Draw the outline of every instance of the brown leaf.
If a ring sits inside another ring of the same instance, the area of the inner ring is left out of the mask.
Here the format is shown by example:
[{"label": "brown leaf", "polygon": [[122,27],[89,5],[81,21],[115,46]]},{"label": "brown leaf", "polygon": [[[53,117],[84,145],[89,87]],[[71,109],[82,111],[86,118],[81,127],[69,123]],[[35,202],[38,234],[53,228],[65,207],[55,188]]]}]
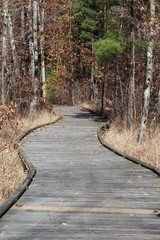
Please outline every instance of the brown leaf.
[{"label": "brown leaf", "polygon": [[14,144],[13,147],[15,150],[18,149],[18,144]]},{"label": "brown leaf", "polygon": [[20,204],[16,204],[17,209],[18,208],[20,208],[24,205]]},{"label": "brown leaf", "polygon": [[63,221],[62,225],[67,226],[68,224],[64,222]]},{"label": "brown leaf", "polygon": [[138,176],[138,179],[142,179],[142,176]]}]

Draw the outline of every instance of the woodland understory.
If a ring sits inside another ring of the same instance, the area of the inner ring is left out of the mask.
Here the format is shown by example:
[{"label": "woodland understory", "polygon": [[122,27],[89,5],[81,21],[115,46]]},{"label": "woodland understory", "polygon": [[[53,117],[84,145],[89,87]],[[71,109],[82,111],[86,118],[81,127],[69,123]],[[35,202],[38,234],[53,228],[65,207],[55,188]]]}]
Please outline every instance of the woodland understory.
[{"label": "woodland understory", "polygon": [[[31,119],[36,114],[44,109],[52,110],[53,103],[73,106],[77,105],[86,106],[93,109],[111,123],[110,129],[105,132],[105,140],[116,147],[158,167],[160,163],[159,137],[160,133],[160,38],[160,0],[63,0],[59,1],[51,0],[0,0],[0,64],[1,68],[0,81],[1,90],[0,95],[0,142],[1,148],[6,147],[13,148],[10,135],[18,135],[24,127],[20,119],[27,116]],[[149,154],[147,149],[152,149]]]},{"label": "woodland understory", "polygon": [[23,141],[18,144],[15,143],[16,138],[29,129],[33,128],[39,125],[55,121],[59,116],[52,108],[52,111],[46,110],[40,111],[36,113],[24,117],[19,114],[14,110],[13,112],[13,107],[2,106],[4,107],[0,107],[0,114],[1,122],[0,137],[1,135],[0,142],[0,205],[20,186],[27,176],[28,169],[24,168],[24,165],[19,157],[18,150],[18,145],[23,145]]}]

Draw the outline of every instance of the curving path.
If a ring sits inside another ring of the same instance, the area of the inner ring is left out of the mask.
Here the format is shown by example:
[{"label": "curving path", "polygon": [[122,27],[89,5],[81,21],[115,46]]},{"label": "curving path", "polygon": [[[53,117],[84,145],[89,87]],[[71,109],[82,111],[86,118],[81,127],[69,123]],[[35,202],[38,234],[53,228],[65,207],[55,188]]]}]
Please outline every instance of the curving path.
[{"label": "curving path", "polygon": [[126,240],[159,240],[160,236],[160,218],[153,212],[160,208],[160,181],[152,172],[141,167],[118,156],[101,146],[96,137],[96,130],[100,123],[98,118],[87,112],[81,111],[77,108],[63,107],[59,107],[58,110],[66,119],[56,124],[36,131],[25,138],[24,150],[29,158],[35,165],[38,171],[36,178],[31,185],[15,206],[12,207],[8,212],[0,221],[0,239],[3,240],[72,240],[113,240],[117,239]]}]

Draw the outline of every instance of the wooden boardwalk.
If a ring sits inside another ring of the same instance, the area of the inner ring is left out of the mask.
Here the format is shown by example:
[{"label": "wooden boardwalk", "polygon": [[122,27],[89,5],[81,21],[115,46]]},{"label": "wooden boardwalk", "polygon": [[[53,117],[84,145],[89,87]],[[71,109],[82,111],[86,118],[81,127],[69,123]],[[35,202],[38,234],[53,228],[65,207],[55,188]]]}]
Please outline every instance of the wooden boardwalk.
[{"label": "wooden boardwalk", "polygon": [[97,117],[76,108],[65,107],[67,108],[59,107],[58,111],[64,115],[65,119],[57,124],[38,130],[26,137],[24,147],[24,151],[36,167],[38,171],[35,179],[29,188],[17,203],[17,206],[13,206],[8,212],[0,221],[0,240],[96,240],[136,240],[160,240],[160,218],[153,212],[160,208],[160,180],[150,171],[118,156],[101,146],[95,135],[97,128],[100,124]]}]

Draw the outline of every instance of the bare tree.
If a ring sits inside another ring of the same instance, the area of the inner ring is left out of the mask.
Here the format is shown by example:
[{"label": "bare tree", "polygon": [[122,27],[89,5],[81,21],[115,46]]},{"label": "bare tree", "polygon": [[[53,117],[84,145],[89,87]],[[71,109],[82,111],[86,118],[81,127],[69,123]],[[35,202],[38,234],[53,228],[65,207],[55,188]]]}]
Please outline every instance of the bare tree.
[{"label": "bare tree", "polygon": [[13,30],[13,26],[11,16],[9,12],[8,15],[8,26],[10,41],[11,48],[12,52],[12,56],[14,67],[15,72],[14,76],[14,80],[13,84],[16,86],[18,86],[18,82],[20,78],[20,73],[17,59],[16,48],[14,36]]},{"label": "bare tree", "polygon": [[41,36],[40,40],[41,56],[41,74],[43,86],[43,99],[45,103],[46,97],[46,85],[45,70],[45,63],[44,48],[44,43],[45,39],[44,28],[45,23],[44,19],[45,9],[45,0],[43,0],[43,3],[42,8],[40,12],[41,16],[40,14],[41,18],[39,19],[41,19],[40,26]]},{"label": "bare tree", "polygon": [[33,39],[33,24],[32,20],[33,18],[32,14],[33,16],[32,5],[32,0],[29,0],[28,5],[28,10],[27,15],[29,26],[29,49],[31,62],[30,66],[30,70],[32,79],[33,82],[34,80],[34,74],[35,70],[34,67],[35,69],[34,64],[34,54]]},{"label": "bare tree", "polygon": [[7,35],[8,19],[8,0],[3,0],[3,29],[2,50],[2,104],[4,105],[6,101],[6,84],[7,68]]},{"label": "bare tree", "polygon": [[90,100],[92,101],[94,98],[94,91],[95,93],[94,88],[95,88],[94,83],[94,63],[93,59],[94,55],[93,48],[93,37],[92,40],[92,59],[91,74],[91,89]]},{"label": "bare tree", "polygon": [[[101,115],[103,115],[104,111],[104,103],[105,89],[106,75],[106,63],[104,66],[104,76],[102,81],[102,85],[101,100]],[[104,7],[104,23],[103,21],[104,27],[104,32],[105,32],[107,28],[106,21],[107,19],[106,18],[107,6],[105,2]]]},{"label": "bare tree", "polygon": [[32,68],[34,71],[33,88],[33,90],[34,94],[33,99],[30,105],[30,111],[31,113],[35,111],[37,106],[37,100],[38,84],[38,37],[37,39],[38,35],[38,3],[37,1],[33,1],[33,44],[34,56],[34,60]]},{"label": "bare tree", "polygon": [[23,44],[25,47],[25,11],[24,0],[22,0],[21,13],[21,28],[22,38]]},{"label": "bare tree", "polygon": [[130,9],[131,15],[131,36],[132,42],[131,59],[131,73],[129,87],[129,105],[128,103],[129,110],[128,108],[129,116],[129,122],[133,120],[136,116],[136,111],[135,94],[135,20],[134,5],[134,1],[132,0],[131,3]]},{"label": "bare tree", "polygon": [[144,140],[148,118],[149,108],[150,100],[151,84],[152,80],[153,62],[153,50],[154,38],[155,26],[154,22],[155,16],[155,0],[150,0],[150,14],[151,18],[150,27],[150,33],[148,42],[147,59],[147,72],[145,88],[144,95],[144,105],[143,109],[141,125],[140,129],[139,140],[140,145]]},{"label": "bare tree", "polygon": [[75,86],[73,74],[74,69],[73,64],[73,60],[72,45],[71,37],[72,35],[72,6],[73,8],[72,4],[72,0],[69,1],[70,13],[69,12],[70,20],[70,35],[69,39],[70,53],[71,68],[72,76],[71,80],[72,94],[72,104],[74,107],[75,103]]}]

